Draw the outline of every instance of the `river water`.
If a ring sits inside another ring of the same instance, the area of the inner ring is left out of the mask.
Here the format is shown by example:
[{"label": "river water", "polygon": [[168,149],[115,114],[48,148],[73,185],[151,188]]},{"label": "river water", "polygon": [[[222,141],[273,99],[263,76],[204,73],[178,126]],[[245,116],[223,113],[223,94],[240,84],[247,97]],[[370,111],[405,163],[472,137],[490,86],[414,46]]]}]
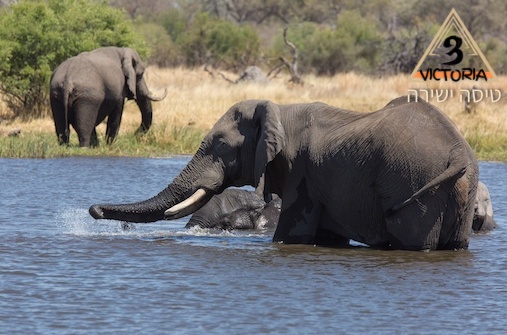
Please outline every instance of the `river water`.
[{"label": "river water", "polygon": [[348,250],[306,246],[290,246],[271,243],[272,233],[231,232],[223,233],[183,229],[187,219],[135,225],[135,229],[124,231],[118,221],[96,221],[88,215],[87,209],[92,203],[137,201],[153,196],[168,184],[188,161],[188,156],[164,159],[110,158],[22,159],[0,159],[0,334],[426,334],[500,334],[507,330],[507,163],[480,162],[480,178],[489,188],[499,228],[491,233],[473,236],[468,251],[407,252],[403,251],[379,251],[359,246]]}]

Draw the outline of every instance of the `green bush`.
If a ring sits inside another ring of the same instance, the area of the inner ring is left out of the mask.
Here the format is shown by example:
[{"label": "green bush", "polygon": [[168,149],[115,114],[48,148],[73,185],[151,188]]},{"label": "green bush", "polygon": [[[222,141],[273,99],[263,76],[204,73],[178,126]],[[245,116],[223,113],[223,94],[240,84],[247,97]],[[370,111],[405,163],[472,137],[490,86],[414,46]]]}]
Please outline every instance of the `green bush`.
[{"label": "green bush", "polygon": [[200,13],[196,17],[189,29],[181,33],[176,42],[180,47],[186,59],[187,66],[197,66],[205,64],[210,64],[216,67],[221,67],[227,69],[238,70],[247,65],[255,64],[259,56],[260,43],[259,38],[254,29],[247,25],[239,26],[231,22],[212,17],[206,13]]},{"label": "green bush", "polygon": [[149,64],[155,64],[161,67],[175,67],[183,64],[184,60],[179,47],[174,43],[169,34],[164,28],[163,26],[155,23],[136,23],[136,29],[143,35],[146,42],[151,48],[148,60]]},{"label": "green bush", "polygon": [[[381,55],[378,51],[381,41],[381,37],[373,20],[363,17],[357,11],[343,11],[338,18],[336,27],[307,22],[290,26],[288,32],[288,39],[298,47],[301,62],[300,68],[303,73],[313,71],[319,75],[333,75],[339,72],[357,71],[362,73],[366,73],[374,71]],[[280,34],[271,53],[273,57],[290,53]]]},{"label": "green bush", "polygon": [[181,35],[185,30],[187,25],[187,19],[184,13],[178,9],[172,8],[161,13],[157,16],[156,21],[158,24],[165,28],[165,29],[171,38],[172,41],[176,41]]},{"label": "green bush", "polygon": [[136,48],[142,55],[146,55],[146,49],[134,33],[130,23],[122,11],[109,6],[107,1],[95,0],[26,0],[0,9],[0,90],[9,107],[14,111],[15,115],[26,119],[39,117],[49,113],[48,102],[49,81],[53,69],[66,59],[83,51],[94,49],[101,46],[128,46]]},{"label": "green bush", "polygon": [[[144,17],[135,24],[142,32],[152,49],[150,61],[160,66],[179,66],[183,65],[193,67],[207,64],[225,69],[238,70],[257,62],[260,54],[260,40],[256,31],[250,25],[238,25],[232,22],[218,18],[208,13],[202,12],[195,15],[188,15],[178,9],[173,8],[162,12],[154,18],[154,21],[147,21]],[[161,29],[165,30],[164,34]]]},{"label": "green bush", "polygon": [[319,75],[332,75],[338,72],[344,72],[352,70],[351,65],[351,50],[354,46],[352,39],[345,35],[339,35],[337,31],[328,28],[321,31],[312,39],[308,41],[306,57],[308,60],[308,66],[315,69],[316,73]]},{"label": "green bush", "polygon": [[381,55],[379,51],[382,40],[379,30],[374,20],[368,17],[364,17],[357,11],[343,11],[340,15],[338,21],[338,27],[336,32],[338,40],[343,39],[347,40],[349,48],[347,49],[350,69],[357,72],[368,73],[374,70],[377,66],[378,60]]},{"label": "green bush", "polygon": [[490,64],[497,75],[499,74],[503,74],[507,72],[507,60],[505,56],[507,52],[507,45],[503,42],[502,42],[497,38],[491,37],[487,42],[479,46]]}]

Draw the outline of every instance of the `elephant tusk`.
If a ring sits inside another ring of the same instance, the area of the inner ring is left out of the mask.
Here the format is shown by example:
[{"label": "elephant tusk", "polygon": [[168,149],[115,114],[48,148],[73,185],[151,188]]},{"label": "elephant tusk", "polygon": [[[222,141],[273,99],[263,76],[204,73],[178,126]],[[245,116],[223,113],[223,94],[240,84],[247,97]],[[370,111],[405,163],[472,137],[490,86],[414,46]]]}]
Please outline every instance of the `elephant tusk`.
[{"label": "elephant tusk", "polygon": [[147,97],[148,99],[154,101],[160,101],[164,99],[167,95],[167,89],[168,88],[164,89],[164,93],[160,96],[155,96],[150,92],[149,96],[148,94]]},{"label": "elephant tusk", "polygon": [[175,205],[168,209],[164,212],[165,216],[170,216],[174,215],[188,207],[189,207],[203,199],[206,195],[206,191],[204,189],[200,188],[195,192],[195,193],[185,200]]}]

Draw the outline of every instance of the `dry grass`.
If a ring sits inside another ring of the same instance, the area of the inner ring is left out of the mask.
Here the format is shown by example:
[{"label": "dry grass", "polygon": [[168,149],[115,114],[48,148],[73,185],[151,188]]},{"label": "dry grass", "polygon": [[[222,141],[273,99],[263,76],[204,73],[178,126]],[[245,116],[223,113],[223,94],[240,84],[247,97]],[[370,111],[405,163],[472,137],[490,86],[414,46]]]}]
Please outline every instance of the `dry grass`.
[{"label": "dry grass", "polygon": [[[456,96],[444,102],[437,102],[435,97],[430,100],[451,118],[476,150],[481,150],[481,141],[486,139],[488,146],[501,146],[507,151],[507,119],[505,96],[497,103],[485,102],[478,104],[475,114],[471,114],[464,112],[464,105],[456,94],[463,88],[471,88],[474,83],[459,84],[440,81],[430,87],[425,87],[422,81],[415,82],[407,75],[375,78],[351,73],[328,77],[304,76],[304,86],[288,85],[288,77],[281,75],[265,84],[257,83],[242,83],[234,85],[226,81],[219,76],[213,77],[202,69],[191,70],[182,68],[164,69],[149,67],[146,72],[146,81],[153,92],[157,93],[167,89],[168,94],[165,100],[153,103],[154,117],[154,130],[158,132],[155,140],[165,142],[164,134],[171,133],[168,129],[175,127],[179,129],[189,127],[204,131],[208,130],[225,111],[236,102],[247,99],[268,99],[280,104],[319,101],[343,108],[366,112],[373,111],[382,107],[395,97],[407,94],[409,89],[416,88],[439,89],[453,88]],[[21,128],[24,133],[54,133],[54,127],[51,117],[22,123],[18,121],[0,123],[0,129]],[[120,132],[120,136],[133,133],[140,122],[140,114],[135,102],[127,102]],[[479,86],[484,89],[499,89],[507,95],[507,78],[504,77]],[[0,116],[10,113],[4,105],[0,105]],[[102,136],[106,130],[103,123],[98,130]],[[224,73],[228,78],[236,79],[237,75],[229,73]],[[175,136],[173,132],[166,136]]]},{"label": "dry grass", "polygon": [[[388,89],[383,92],[381,87],[372,96],[371,92],[377,82],[369,78],[351,74],[342,75],[331,78],[319,78],[312,76],[307,77],[304,86],[299,86],[288,84],[288,78],[284,76],[271,80],[268,84],[252,83],[231,84],[219,77],[214,78],[204,71],[180,69],[158,69],[150,68],[147,75],[147,79],[152,89],[161,89],[165,87],[169,90],[168,96],[164,101],[154,104],[154,113],[156,121],[176,125],[194,124],[198,128],[209,129],[224,112],[236,102],[247,99],[268,99],[280,104],[303,102],[322,101],[335,106],[366,111],[372,111],[384,105],[392,98],[404,94],[396,85],[389,85]],[[230,78],[237,78],[232,74],[225,74]],[[391,78],[387,80],[397,82],[397,78]],[[136,104],[131,104],[134,110]]]},{"label": "dry grass", "polygon": [[[268,99],[280,104],[288,103],[321,101],[342,108],[367,112],[381,108],[394,98],[407,94],[410,88],[442,89],[453,88],[456,94],[460,89],[469,88],[474,84],[459,85],[442,82],[438,85],[425,87],[419,82],[414,82],[406,75],[374,78],[351,73],[327,77],[306,76],[304,86],[289,85],[287,76],[276,78],[267,84],[247,83],[233,85],[218,77],[214,78],[204,71],[180,69],[163,69],[149,68],[147,75],[147,81],[154,90],[168,89],[168,96],[164,101],[154,104],[154,118],[156,123],[164,123],[183,126],[190,123],[200,128],[209,129],[215,122],[230,106],[239,101],[247,99]],[[505,105],[505,97],[498,103],[484,102],[478,104],[475,114],[469,114],[464,111],[464,104],[457,95],[444,102],[437,102],[436,97],[429,100],[452,118],[464,134],[479,127],[486,132],[496,134],[504,130],[507,137]],[[480,88],[500,89],[507,94],[507,78],[501,78],[496,81],[491,81]],[[125,121],[129,122],[139,114],[134,103],[130,103],[126,110],[126,117]],[[225,74],[230,78],[235,78],[234,74]],[[138,120],[131,127],[136,128]]]}]

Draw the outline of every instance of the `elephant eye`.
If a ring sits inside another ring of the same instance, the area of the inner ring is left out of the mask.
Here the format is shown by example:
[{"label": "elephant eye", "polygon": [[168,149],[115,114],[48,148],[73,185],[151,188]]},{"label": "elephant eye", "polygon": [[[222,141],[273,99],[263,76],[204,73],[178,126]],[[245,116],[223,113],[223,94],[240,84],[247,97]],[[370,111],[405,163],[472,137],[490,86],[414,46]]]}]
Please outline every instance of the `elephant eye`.
[{"label": "elephant eye", "polygon": [[229,149],[229,145],[227,141],[223,138],[220,138],[217,142],[217,149],[221,152],[223,152]]}]

